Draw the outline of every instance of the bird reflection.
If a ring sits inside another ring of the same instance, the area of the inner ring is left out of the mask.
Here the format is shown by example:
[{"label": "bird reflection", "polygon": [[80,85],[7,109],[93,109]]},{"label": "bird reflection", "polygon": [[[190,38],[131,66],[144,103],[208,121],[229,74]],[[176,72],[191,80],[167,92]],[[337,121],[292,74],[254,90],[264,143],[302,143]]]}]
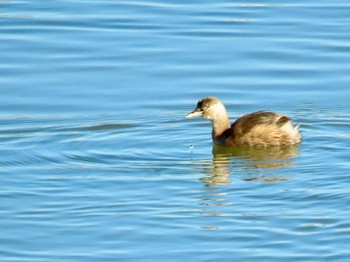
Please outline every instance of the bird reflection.
[{"label": "bird reflection", "polygon": [[[232,148],[215,145],[213,147],[213,157],[211,161],[206,163],[204,167],[204,172],[208,175],[204,178],[202,180],[206,186],[211,186],[222,185],[231,183],[231,175],[233,167],[242,168],[249,168],[250,172],[253,169],[285,168],[293,165],[293,158],[299,155],[299,147],[297,146],[274,147],[264,148],[253,148],[249,147],[245,148]],[[256,172],[256,176],[251,177],[244,179],[247,181],[259,180],[265,182],[277,182],[289,179],[288,177],[284,176],[261,176],[260,172]]]},{"label": "bird reflection", "polygon": [[[245,181],[261,181],[265,183],[278,182],[285,180],[290,179],[287,175],[277,174],[272,170],[278,170],[278,168],[285,168],[293,166],[293,158],[299,155],[299,146],[260,148],[231,148],[213,145],[213,157],[207,161],[201,163],[200,165],[206,176],[201,179],[205,187],[204,193],[200,200],[200,204],[202,208],[201,215],[208,218],[208,225],[200,227],[205,230],[219,230],[221,227],[217,219],[218,217],[228,217],[231,209],[225,208],[234,204],[229,201],[227,189],[218,186],[226,185],[231,183],[235,173],[242,173]],[[216,219],[211,219],[215,217]]]}]

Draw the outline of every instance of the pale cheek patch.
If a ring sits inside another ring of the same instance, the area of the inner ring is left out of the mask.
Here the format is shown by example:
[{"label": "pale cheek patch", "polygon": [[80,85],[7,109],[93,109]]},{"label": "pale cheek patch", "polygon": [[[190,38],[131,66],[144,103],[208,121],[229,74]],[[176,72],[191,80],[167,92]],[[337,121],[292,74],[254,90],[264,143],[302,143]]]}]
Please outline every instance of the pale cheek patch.
[{"label": "pale cheek patch", "polygon": [[281,129],[285,132],[292,137],[294,137],[298,136],[299,130],[298,131],[298,126],[294,127],[291,123],[292,122],[288,122],[282,126]]},{"label": "pale cheek patch", "polygon": [[220,115],[225,115],[227,114],[226,110],[224,106],[220,104],[218,104],[214,106],[213,105],[212,109],[211,109],[214,114],[217,115],[222,116]]},{"label": "pale cheek patch", "polygon": [[204,118],[211,120],[218,119],[219,119],[223,116],[226,116],[227,114],[226,110],[224,106],[220,104],[215,104],[217,105],[213,105],[207,110],[206,111],[205,115],[204,113]]}]

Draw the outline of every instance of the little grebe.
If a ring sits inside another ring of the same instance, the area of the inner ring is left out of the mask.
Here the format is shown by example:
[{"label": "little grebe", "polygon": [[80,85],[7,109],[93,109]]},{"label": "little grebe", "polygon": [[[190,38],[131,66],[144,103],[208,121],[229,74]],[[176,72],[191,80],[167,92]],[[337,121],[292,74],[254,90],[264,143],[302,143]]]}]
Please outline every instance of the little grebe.
[{"label": "little grebe", "polygon": [[290,118],[284,115],[266,111],[260,111],[245,115],[239,118],[231,125],[225,107],[217,97],[206,97],[198,102],[196,109],[185,117],[187,118],[191,118],[200,116],[210,120],[212,124],[212,138],[214,143],[218,145],[235,146],[276,146],[293,145],[301,143],[301,135],[299,131],[299,125],[293,126]]}]

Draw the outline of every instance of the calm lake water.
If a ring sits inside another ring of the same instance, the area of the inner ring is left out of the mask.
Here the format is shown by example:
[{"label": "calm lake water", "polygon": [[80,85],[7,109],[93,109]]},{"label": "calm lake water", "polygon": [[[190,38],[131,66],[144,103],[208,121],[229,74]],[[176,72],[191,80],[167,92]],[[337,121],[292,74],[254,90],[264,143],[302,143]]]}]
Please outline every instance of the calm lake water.
[{"label": "calm lake water", "polygon": [[[46,1],[36,0],[1,0],[0,5],[0,235],[0,261],[309,261],[350,261],[350,2],[344,0],[306,1],[229,1],[79,0]],[[287,114],[300,124],[304,140],[300,147],[283,150],[226,150],[212,146],[210,123],[203,120],[188,120],[183,116],[193,110],[198,100],[209,95],[218,96],[226,105],[232,120],[245,113],[265,109]]]}]

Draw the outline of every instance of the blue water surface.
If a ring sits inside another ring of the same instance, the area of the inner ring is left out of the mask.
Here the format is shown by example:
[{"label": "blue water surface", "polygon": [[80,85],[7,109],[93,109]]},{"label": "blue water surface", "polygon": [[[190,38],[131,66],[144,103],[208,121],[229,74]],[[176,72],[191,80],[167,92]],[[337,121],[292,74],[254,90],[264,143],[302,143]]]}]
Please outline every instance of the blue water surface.
[{"label": "blue water surface", "polygon": [[[350,2],[342,0],[323,1],[303,0],[288,2],[272,0],[249,2],[225,1],[168,1],[58,0],[50,1],[28,0],[5,0],[0,2],[0,261],[309,261],[349,261],[350,211],[350,105]],[[232,121],[243,114],[264,109],[286,114],[302,126],[303,142],[301,146],[285,150],[269,151],[216,149],[211,143],[210,124],[203,120],[188,120],[183,116],[194,109],[198,100],[209,95],[218,96],[227,107]]]}]

